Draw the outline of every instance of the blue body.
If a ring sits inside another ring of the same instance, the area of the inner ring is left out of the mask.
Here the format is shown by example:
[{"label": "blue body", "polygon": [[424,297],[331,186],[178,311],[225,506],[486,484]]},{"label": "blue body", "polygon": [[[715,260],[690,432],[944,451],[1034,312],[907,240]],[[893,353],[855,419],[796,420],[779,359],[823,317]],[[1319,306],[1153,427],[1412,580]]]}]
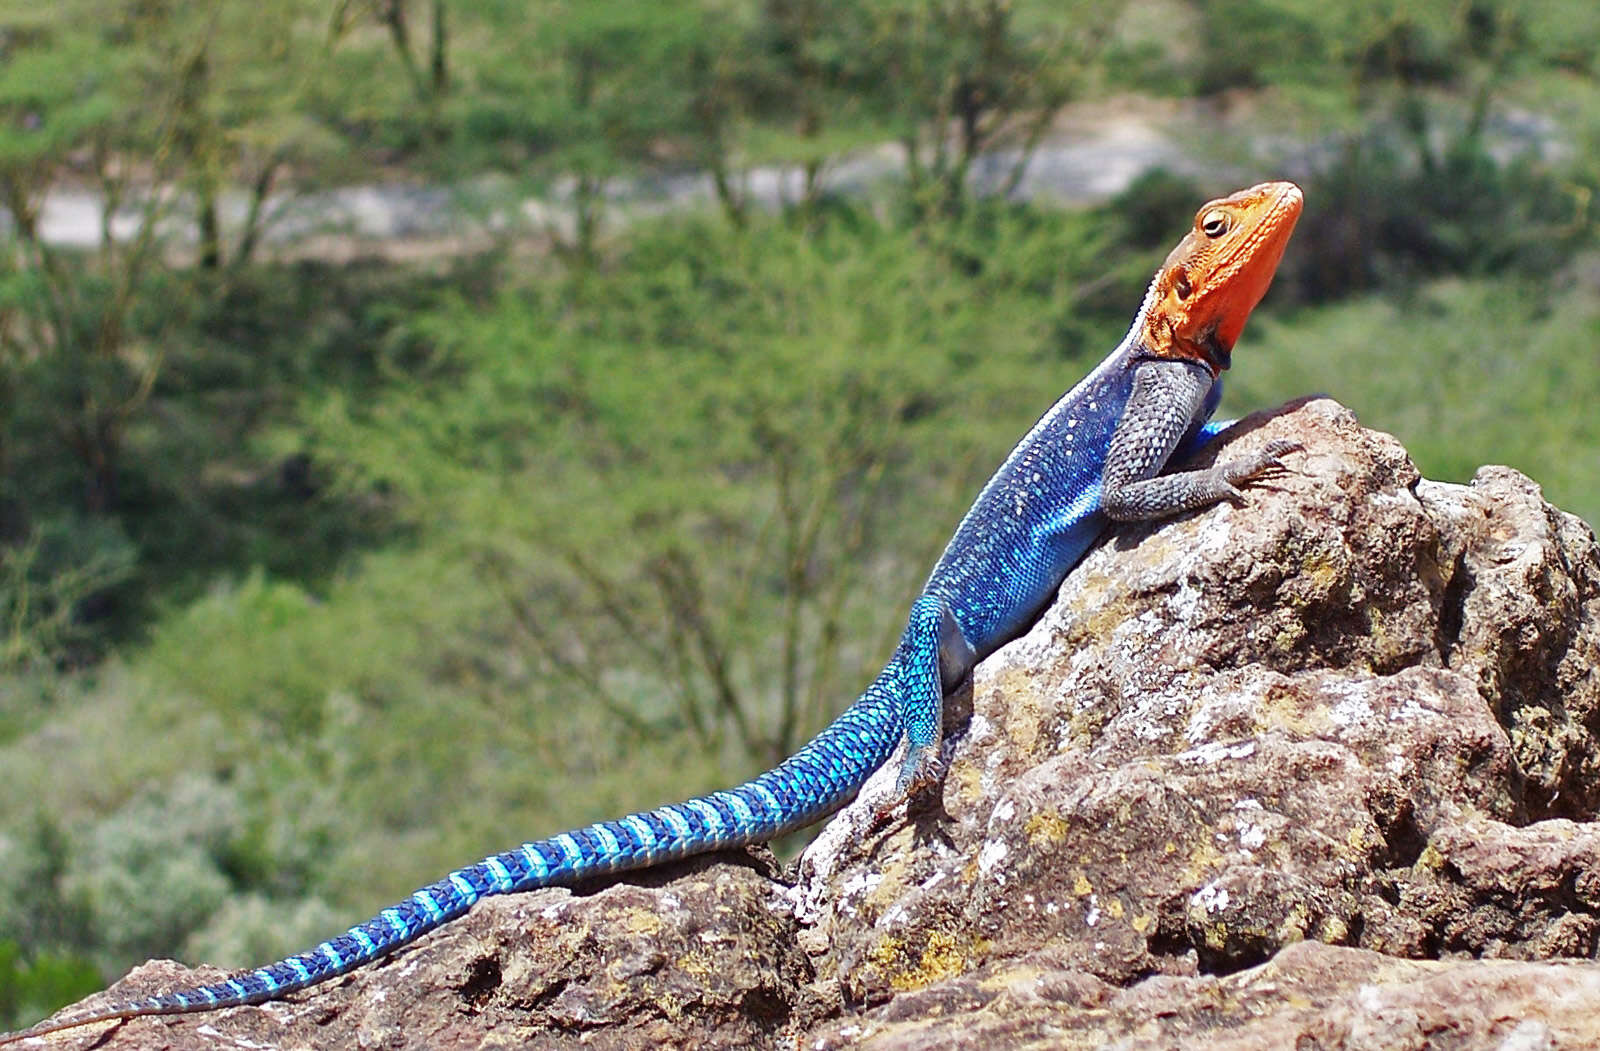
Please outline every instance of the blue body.
[{"label": "blue body", "polygon": [[[1109,523],[1099,509],[1100,483],[1111,438],[1131,395],[1134,359],[1127,340],[1051,407],[1018,444],[983,489],[931,573],[923,592],[946,602],[979,660],[1020,633],[1056,592],[1060,584]],[[1211,387],[1203,413],[1175,455],[1183,456],[1216,432],[1201,429],[1221,398],[1221,381]]]},{"label": "blue body", "polygon": [[[352,970],[465,913],[480,897],[573,882],[706,851],[763,841],[812,822],[845,805],[906,737],[913,757],[936,755],[942,699],[940,649],[950,644],[949,620],[960,629],[964,669],[1015,636],[1030,623],[1107,524],[1098,508],[1100,482],[1111,437],[1131,395],[1134,360],[1131,336],[1051,408],[1018,444],[969,509],[914,605],[904,635],[889,663],[855,703],[801,750],[777,767],[738,787],[538,840],[459,869],[367,921],[299,955],[204,986],[130,1003],[62,1024],[135,1015],[175,1013],[264,1001]],[[1215,407],[1222,386],[1215,383],[1178,456],[1212,436],[1217,428],[1202,426]]]}]

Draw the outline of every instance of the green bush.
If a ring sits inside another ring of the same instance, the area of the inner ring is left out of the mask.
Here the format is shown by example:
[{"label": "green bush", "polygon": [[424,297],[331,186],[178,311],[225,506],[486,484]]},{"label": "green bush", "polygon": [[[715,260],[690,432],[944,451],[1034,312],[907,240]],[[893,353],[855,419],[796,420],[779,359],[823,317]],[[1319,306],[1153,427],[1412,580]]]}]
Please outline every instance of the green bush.
[{"label": "green bush", "polygon": [[135,571],[137,552],[117,521],[73,514],[63,514],[38,520],[21,539],[11,543],[0,542],[0,624],[4,625],[3,647],[0,651],[0,671],[15,672],[30,666],[80,665],[98,657],[105,640],[97,629]]},{"label": "green bush", "polygon": [[1381,124],[1342,146],[1332,164],[1306,180],[1307,210],[1296,231],[1294,251],[1278,283],[1303,302],[1329,302],[1382,287],[1395,292],[1434,276],[1517,274],[1527,278],[1548,278],[1594,240],[1584,209],[1590,192],[1528,154],[1503,163],[1494,157],[1480,134],[1464,128],[1441,131],[1451,139],[1438,156],[1423,152],[1392,125]]},{"label": "green bush", "polygon": [[26,956],[16,941],[0,940],[0,1026],[7,1030],[17,1029],[37,1021],[62,1006],[95,992],[102,987],[102,979],[93,964],[81,957],[44,953]]},{"label": "green bush", "polygon": [[217,862],[240,819],[238,795],[210,778],[190,775],[177,777],[165,790],[143,793],[74,838],[74,851],[62,880],[65,895],[86,905],[96,943],[94,950],[111,972],[120,961],[169,954],[223,905],[233,886]]}]

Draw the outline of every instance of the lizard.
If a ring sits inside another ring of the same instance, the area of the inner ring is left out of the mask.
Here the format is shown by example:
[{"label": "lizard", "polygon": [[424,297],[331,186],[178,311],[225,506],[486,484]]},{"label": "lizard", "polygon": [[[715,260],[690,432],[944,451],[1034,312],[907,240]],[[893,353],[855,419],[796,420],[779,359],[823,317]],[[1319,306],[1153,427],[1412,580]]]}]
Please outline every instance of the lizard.
[{"label": "lizard", "polygon": [[910,609],[906,627],[887,665],[852,705],[787,760],[739,786],[540,839],[458,869],[362,923],[304,952],[217,981],[43,1022],[0,1038],[1,1044],[97,1022],[265,1003],[339,976],[411,943],[465,913],[482,897],[574,883],[693,855],[766,841],[838,811],[904,744],[893,800],[903,800],[938,782],[944,696],[959,688],[979,661],[1022,632],[1048,602],[1068,573],[1112,522],[1160,519],[1224,501],[1243,502],[1242,487],[1284,468],[1283,457],[1299,448],[1293,442],[1275,441],[1251,457],[1222,461],[1207,469],[1162,473],[1165,467],[1214,439],[1227,425],[1210,420],[1221,396],[1221,377],[1248,316],[1266,293],[1301,210],[1303,194],[1292,182],[1267,182],[1207,203],[1156,273],[1128,332],[1106,358],[1054,403],[1016,445],[969,508]]}]

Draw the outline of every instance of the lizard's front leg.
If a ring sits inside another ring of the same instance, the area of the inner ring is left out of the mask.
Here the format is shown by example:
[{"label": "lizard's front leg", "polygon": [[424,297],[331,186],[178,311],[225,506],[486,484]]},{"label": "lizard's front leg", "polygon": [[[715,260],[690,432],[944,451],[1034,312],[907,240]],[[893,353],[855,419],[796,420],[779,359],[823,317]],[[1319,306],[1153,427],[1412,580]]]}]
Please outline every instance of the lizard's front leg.
[{"label": "lizard's front leg", "polygon": [[1243,501],[1240,485],[1283,468],[1282,457],[1300,448],[1297,442],[1273,441],[1257,455],[1226,460],[1204,470],[1159,474],[1183,437],[1194,426],[1215,380],[1204,364],[1182,360],[1144,360],[1137,365],[1133,391],[1112,438],[1102,478],[1100,508],[1110,520],[1126,521],[1160,518],[1227,500]]}]

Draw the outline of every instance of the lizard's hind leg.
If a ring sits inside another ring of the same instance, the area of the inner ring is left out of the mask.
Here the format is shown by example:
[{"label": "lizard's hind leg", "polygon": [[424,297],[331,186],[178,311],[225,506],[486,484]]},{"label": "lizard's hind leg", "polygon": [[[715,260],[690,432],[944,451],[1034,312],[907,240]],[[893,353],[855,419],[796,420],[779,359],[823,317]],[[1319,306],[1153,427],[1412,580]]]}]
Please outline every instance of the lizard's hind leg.
[{"label": "lizard's hind leg", "polygon": [[975,662],[974,650],[962,632],[946,600],[926,593],[915,601],[896,658],[901,676],[900,715],[908,746],[897,780],[897,798],[903,798],[938,782],[944,696],[957,688],[970,674]]}]

